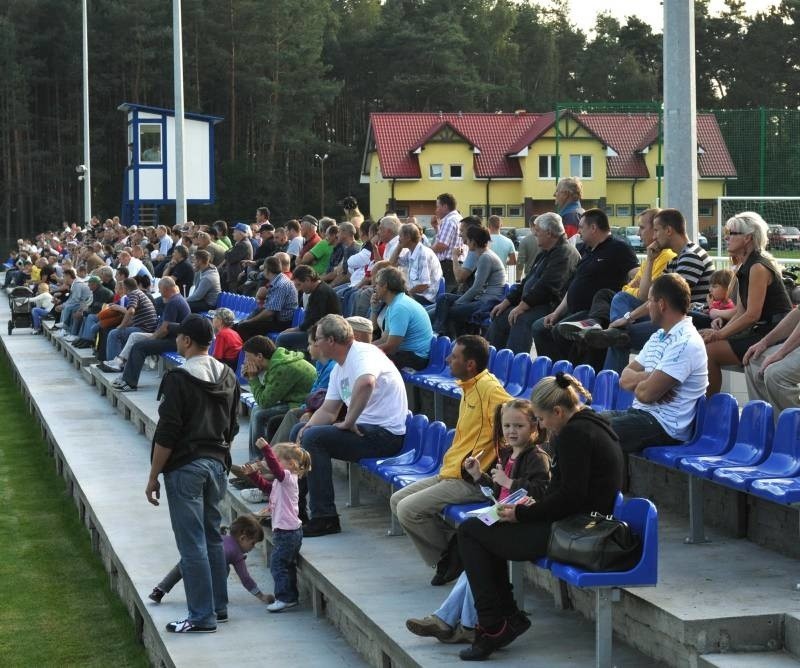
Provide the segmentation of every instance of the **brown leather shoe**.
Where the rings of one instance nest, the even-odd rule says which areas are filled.
[[[458,623],[450,637],[446,639],[440,639],[441,642],[448,644],[473,644],[475,637],[475,632],[474,628],[467,629]]]
[[[414,634],[423,637],[433,637],[445,643],[453,634],[453,628],[433,614],[422,619],[408,619],[406,622],[407,629]]]

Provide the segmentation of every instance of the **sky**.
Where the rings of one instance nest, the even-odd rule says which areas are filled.
[[[570,0],[570,13],[573,22],[585,32],[589,32],[593,28],[596,15],[604,10],[624,23],[626,17],[632,14],[653,26],[654,32],[661,32],[663,25],[663,6],[659,0],[641,0],[635,3],[628,0]],[[745,0],[745,12],[752,14],[778,4],[778,0]],[[717,15],[724,7],[724,0],[711,0],[709,7],[710,14]]]

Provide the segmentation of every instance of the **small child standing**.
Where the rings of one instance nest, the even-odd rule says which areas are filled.
[[[299,593],[297,583],[297,561],[302,541],[302,523],[299,517],[299,495],[298,480],[310,472],[311,460],[307,451],[292,443],[280,443],[271,448],[264,438],[259,438],[255,444],[263,453],[265,463],[274,477],[271,481],[262,476],[255,464],[248,464],[242,467],[242,472],[264,492],[269,494],[269,506],[272,518],[273,550],[270,561],[270,566],[275,588],[275,601],[266,608],[271,612],[279,612],[298,605]]]
[[[259,522],[251,515],[241,515],[234,520],[229,528],[229,533],[223,536],[223,546],[227,565],[233,567],[245,589],[265,603],[269,604],[274,602],[274,597],[268,594],[264,594],[249,574],[245,561],[248,552],[252,551],[256,544],[264,539],[264,532]],[[160,603],[164,596],[182,579],[179,563],[174,567],[154,589],[148,597],[156,603]],[[226,622],[227,618],[221,619],[218,615],[217,622]]]

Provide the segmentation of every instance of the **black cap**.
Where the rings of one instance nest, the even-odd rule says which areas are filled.
[[[189,314],[181,323],[178,328],[177,333],[187,336],[196,344],[203,347],[207,347],[211,344],[213,337],[213,329],[210,321],[205,317],[195,314]]]
[[[267,222],[267,223],[262,224],[259,229],[259,233],[267,232],[271,232],[275,229],[273,225],[271,223]]]

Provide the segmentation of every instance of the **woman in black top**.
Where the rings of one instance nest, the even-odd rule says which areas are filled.
[[[516,607],[508,574],[507,561],[529,561],[545,555],[552,522],[575,514],[591,512],[612,513],[616,495],[622,484],[623,458],[618,439],[607,420],[582,404],[579,397],[591,398],[584,387],[570,374],[558,374],[541,380],[533,390],[531,400],[540,424],[550,433],[553,459],[550,484],[544,496],[538,501],[528,499],[521,505],[500,507],[501,522],[490,527],[473,518],[463,523],[458,531],[460,553],[474,595],[479,624],[473,645],[459,654],[463,660],[483,660],[495,650],[508,644],[530,627],[530,622]]]
[[[768,226],[759,214],[752,212],[743,212],[729,219],[725,226],[728,239],[728,252],[741,258],[741,263],[736,275],[738,287],[738,300],[735,315],[726,323],[714,321],[711,328],[700,332],[706,344],[709,381],[707,396],[711,396],[721,390],[721,367],[727,365],[740,365],[748,348],[762,339],[793,308],[782,280],[780,269],[770,254],[766,252]]]

